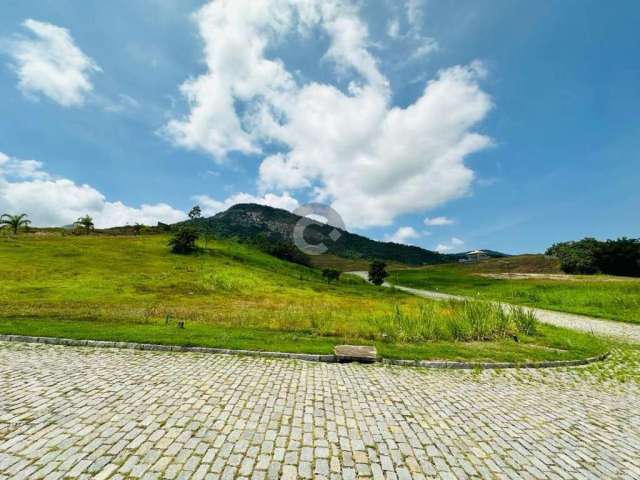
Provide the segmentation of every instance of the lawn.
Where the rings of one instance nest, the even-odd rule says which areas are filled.
[[[496,300],[514,304],[579,314],[633,323],[640,323],[640,280],[617,277],[597,276],[578,276],[571,280],[536,279],[498,279],[479,275],[478,271],[488,271],[495,272],[496,269],[463,265],[441,265],[414,269],[408,269],[393,271],[388,279],[389,283],[416,288],[472,297],[487,300]],[[488,261],[488,265],[496,262]]]
[[[525,312],[497,313],[488,304],[472,303],[466,304],[429,302],[390,289],[371,287],[358,279],[346,276],[337,283],[327,284],[317,270],[281,261],[247,246],[230,241],[212,241],[195,256],[172,255],[167,248],[168,237],[161,235],[123,236],[74,236],[51,233],[0,237],[0,333],[263,350],[318,353],[330,353],[335,344],[346,343],[376,344],[382,356],[398,358],[424,358],[514,361],[577,358],[602,352],[605,346],[590,336],[535,324],[532,330]],[[177,321],[185,321],[185,329],[177,328]]]

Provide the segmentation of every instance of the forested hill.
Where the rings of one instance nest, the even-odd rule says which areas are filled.
[[[285,210],[254,204],[238,204],[212,217],[192,220],[182,223],[192,225],[202,232],[206,232],[220,238],[236,238],[241,241],[255,242],[264,240],[292,244],[294,227],[301,217]],[[328,249],[327,253],[350,259],[375,259],[398,262],[412,265],[435,264],[455,261],[454,256],[445,255],[418,247],[388,242],[380,242],[339,229],[341,236],[334,242],[329,236],[334,227],[315,222],[305,230],[305,240],[310,244],[324,243]]]

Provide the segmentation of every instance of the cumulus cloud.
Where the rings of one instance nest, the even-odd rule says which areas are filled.
[[[424,219],[424,224],[428,226],[439,226],[450,225],[456,222],[453,220],[443,216],[438,216],[440,217],[436,217],[430,218],[428,217]]]
[[[394,234],[388,237],[387,236],[387,241],[402,244],[410,244],[409,241],[415,239],[420,238],[420,234],[412,227],[408,226],[398,228]]]
[[[263,196],[257,196],[246,193],[236,193],[221,201],[210,197],[206,195],[199,195],[192,197],[202,208],[204,216],[210,216],[225,210],[236,204],[245,203],[252,203],[265,205],[290,211],[296,210],[300,203],[287,192],[285,192],[281,195],[269,193]]]
[[[88,214],[93,217],[96,227],[103,228],[138,223],[153,225],[160,221],[167,223],[173,223],[187,218],[185,213],[163,203],[151,205],[144,204],[138,208],[128,206],[118,201],[114,202],[108,201],[102,193],[87,184],[79,185],[68,179],[55,177],[42,169],[43,163],[32,160],[22,160],[0,153],[0,213],[27,213],[35,226],[61,226],[71,224],[79,217]]]
[[[392,105],[389,83],[379,68],[377,59],[370,53],[367,27],[349,3],[336,0],[294,2],[290,0],[236,0],[232,2],[209,2],[194,16],[204,43],[207,72],[182,84],[181,89],[189,104],[188,115],[170,120],[163,131],[176,144],[187,148],[204,150],[220,161],[231,151],[260,155],[266,142],[277,151],[264,157],[259,169],[259,186],[262,193],[307,190],[316,201],[328,202],[339,212],[350,228],[390,225],[396,216],[433,208],[467,193],[475,175],[464,163],[466,156],[490,146],[491,139],[473,130],[492,109],[491,98],[478,86],[486,71],[480,62],[443,69],[431,80],[413,103],[403,108]],[[312,82],[301,83],[280,59],[267,58],[268,48],[290,34],[310,35],[318,29],[323,30],[330,40],[323,59],[333,62],[339,75],[349,74],[348,87],[341,89],[331,84]]]
[[[449,242],[448,244],[438,244],[435,249],[437,251],[441,253],[446,253],[451,251],[455,248],[460,247],[465,243],[463,240],[456,237],[452,237]]]
[[[440,244],[438,244],[435,249],[437,252],[442,253],[446,253],[452,250],[454,248],[450,245]]]
[[[30,36],[19,36],[8,43],[8,52],[13,60],[13,67],[19,79],[19,87],[23,94],[34,98],[43,95],[65,107],[81,106],[94,89],[89,76],[94,72],[101,71],[99,66],[76,46],[72,37],[67,29],[49,23],[28,19],[23,22],[23,26],[29,31]]]

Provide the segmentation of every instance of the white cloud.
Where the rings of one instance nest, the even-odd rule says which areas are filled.
[[[420,235],[413,227],[407,226],[401,227],[391,236],[387,237],[387,241],[402,244],[411,244],[407,242],[411,241],[409,240],[420,238]]]
[[[455,223],[454,220],[450,219],[446,217],[440,216],[441,217],[436,217],[430,218],[428,217],[424,219],[424,224],[428,226],[439,226],[450,225]]]
[[[406,0],[406,10],[407,20],[411,26],[418,27],[420,26],[423,20],[424,14],[422,7],[422,0]]]
[[[238,193],[234,194],[222,201],[217,200],[205,195],[194,196],[193,199],[200,205],[205,216],[211,216],[226,210],[234,205],[242,203],[252,203],[265,205],[290,211],[296,210],[300,203],[287,192],[285,192],[281,195],[277,195],[269,193],[261,197],[245,193]]]
[[[42,163],[32,160],[20,160],[0,153],[0,213],[27,213],[35,226],[63,226],[74,222],[78,217],[88,214],[94,218],[95,225],[100,228],[138,223],[153,225],[160,221],[167,223],[174,223],[186,218],[185,213],[163,203],[152,205],[143,205],[139,208],[130,207],[118,201],[114,202],[107,201],[103,194],[89,185],[79,185],[68,179],[54,177],[42,169]]]
[[[388,23],[387,26],[387,33],[389,37],[394,38],[392,39],[398,38],[400,31],[400,24],[398,18],[393,17]]]
[[[486,74],[480,62],[445,69],[429,82],[415,102],[403,108],[393,106],[388,82],[379,69],[377,59],[368,51],[369,41],[366,27],[350,4],[336,0],[296,2],[289,0],[236,0],[232,2],[209,2],[195,16],[205,47],[206,73],[185,82],[180,88],[190,103],[188,116],[173,119],[166,125],[165,133],[175,144],[192,149],[202,149],[219,160],[232,151],[259,155],[265,142],[280,147],[280,151],[264,158],[259,169],[260,192],[279,192],[308,188],[316,200],[331,203],[350,227],[390,225],[396,216],[433,208],[467,193],[475,175],[463,162],[468,155],[488,147],[492,140],[473,131],[493,107],[489,96],[480,89],[479,80]],[[330,45],[323,58],[334,62],[339,74],[351,74],[349,86],[344,92],[333,85],[314,82],[300,83],[280,59],[268,59],[265,52],[288,34],[310,35],[319,27],[329,35]]]
[[[441,253],[446,253],[451,251],[455,248],[460,247],[465,243],[463,240],[456,237],[452,237],[449,242],[448,244],[438,244],[435,249],[437,251]]]
[[[23,21],[23,25],[31,33],[30,37],[20,36],[9,43],[9,53],[13,60],[13,66],[18,77],[20,90],[27,96],[35,97],[39,95],[43,95],[65,107],[80,106],[84,103],[86,97],[92,92],[93,88],[90,78],[92,72],[101,71],[97,64],[77,47],[68,30],[52,24],[31,19]]]
[[[247,154],[260,153],[259,139],[269,135],[268,130],[277,126],[290,96],[299,89],[294,77],[280,60],[266,59],[265,50],[269,44],[294,29],[305,36],[313,26],[321,26],[332,41],[324,56],[341,69],[355,71],[371,82],[385,88],[387,81],[377,68],[376,60],[366,51],[367,29],[359,20],[353,7],[339,0],[309,0],[301,3],[288,0],[235,0],[231,2],[212,1],[196,12],[194,18],[205,46],[205,60],[208,70],[205,74],[186,80],[179,89],[189,104],[189,113],[184,117],[171,119],[163,130],[166,136],[179,146],[207,151],[217,159],[223,159],[231,150]],[[249,103],[242,116],[236,109],[236,101]]]

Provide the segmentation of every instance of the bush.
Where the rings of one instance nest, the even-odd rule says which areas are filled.
[[[199,237],[198,231],[190,227],[181,227],[169,241],[169,245],[173,253],[180,254],[189,254],[197,251],[196,242]]]
[[[340,271],[333,269],[325,269],[322,271],[322,275],[327,281],[327,283],[331,283],[333,281],[338,281],[340,277],[341,273]]]
[[[371,283],[378,286],[383,284],[385,279],[389,275],[386,269],[386,263],[379,261],[375,261],[371,263],[368,274],[368,278]]]

